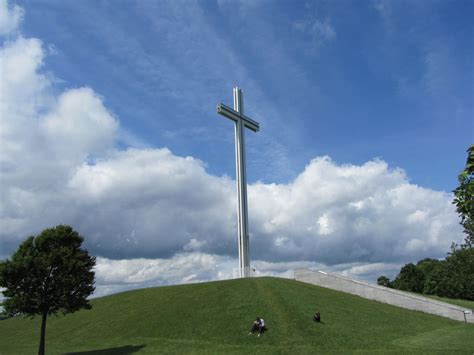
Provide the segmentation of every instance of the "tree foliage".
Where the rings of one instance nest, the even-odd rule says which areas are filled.
[[[397,276],[393,281],[384,276],[378,278],[377,283],[380,285],[406,291],[451,298],[474,300],[474,248],[454,248],[444,260],[428,259],[424,259],[420,261],[415,265],[411,263],[404,265]]]
[[[424,284],[425,276],[423,272],[412,263],[409,263],[402,267],[399,274],[393,282],[392,284],[394,288],[401,290],[415,292],[422,292]]]
[[[423,293],[430,294],[436,294],[435,290],[437,285],[436,278],[440,275],[441,269],[442,271],[444,266],[445,260],[432,259],[430,258],[426,258],[419,261],[416,265],[417,269],[424,275],[423,281],[423,285],[419,285]]]
[[[377,280],[377,284],[381,286],[387,287],[391,287],[391,283],[389,278],[385,276],[381,275]]]
[[[464,229],[464,233],[466,234],[465,243],[461,247],[474,247],[474,145],[471,145],[467,151],[468,155],[465,169],[458,176],[459,185],[453,192],[455,196],[453,203],[456,205],[457,212],[459,213],[461,220],[460,222]]]
[[[60,312],[64,314],[74,312],[83,308],[90,310],[91,306],[87,298],[94,290],[94,275],[95,257],[91,257],[86,250],[80,248],[84,238],[68,226],[60,225],[56,227],[44,230],[41,234],[35,237],[31,236],[24,241],[10,259],[0,262],[0,287],[6,288],[3,292],[5,299],[3,303],[5,310],[10,316],[21,315],[33,317],[37,315],[42,316],[42,321],[39,353],[44,355],[44,345],[46,322],[47,316]]]

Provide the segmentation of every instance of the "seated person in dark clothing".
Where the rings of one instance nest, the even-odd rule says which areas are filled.
[[[258,337],[266,330],[267,330],[264,319],[260,317],[257,317],[255,321],[253,322],[252,327],[248,335],[250,335],[257,331],[258,331]]]
[[[247,334],[250,335],[259,330],[260,324],[260,319],[261,318],[257,317],[252,324],[252,326],[250,332]]]
[[[321,317],[319,312],[316,312],[314,316],[313,317],[314,321],[319,322],[321,322]]]

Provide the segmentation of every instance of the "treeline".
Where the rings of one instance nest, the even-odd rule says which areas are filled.
[[[417,264],[409,263],[403,266],[396,278],[392,281],[385,276],[380,276],[376,282],[380,285],[400,290],[444,297],[474,300],[474,248],[454,248],[444,260],[432,259],[428,258],[418,261]]]
[[[431,259],[429,258],[418,261],[416,265],[412,263],[407,264],[401,268],[400,272],[393,281],[385,276],[380,276],[376,282],[380,285],[401,290],[445,297],[474,300],[474,144],[467,149],[468,156],[465,169],[458,176],[459,185],[453,192],[455,197],[453,202],[460,217],[460,223],[464,229],[465,236],[464,243],[459,247],[453,243],[451,251],[444,260]]]

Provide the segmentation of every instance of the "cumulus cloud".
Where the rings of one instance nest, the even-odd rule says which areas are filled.
[[[410,184],[402,169],[390,169],[383,160],[370,161],[360,166],[335,164],[329,157],[320,157],[311,161],[302,173],[290,184],[254,184],[249,190],[253,231],[260,257],[267,253],[268,258],[284,260],[296,259],[317,260],[330,264],[360,261],[368,262],[395,261],[420,258],[424,255],[442,256],[449,246],[451,240],[459,231],[457,221],[451,202],[451,195]]]
[[[166,148],[116,148],[119,121],[104,105],[103,99],[91,88],[77,88],[54,94],[54,75],[44,71],[45,50],[41,40],[18,37],[4,41],[0,54],[1,66],[4,70],[0,103],[0,257],[7,257],[27,235],[39,233],[42,229],[62,223],[70,224],[86,237],[86,246],[97,258],[98,295],[139,286],[200,281],[232,277],[236,264],[236,218],[235,183],[230,177],[209,175],[203,162],[195,158],[177,156]],[[443,257],[453,240],[462,238],[450,194],[412,185],[403,170],[390,168],[383,160],[376,159],[360,165],[341,165],[326,157],[317,157],[310,162],[294,181],[284,184],[255,183],[248,186],[251,257],[258,274],[291,277],[293,269],[299,267],[323,268],[362,278],[372,277],[378,270],[392,272],[402,263],[426,257]]]
[[[118,123],[102,104],[102,99],[90,88],[68,90],[56,97],[52,92],[54,77],[50,74],[42,72],[45,53],[41,40],[35,39],[27,39],[19,36],[15,39],[4,41],[0,51],[0,66],[2,70],[2,89],[0,93],[0,189],[1,202],[0,209],[2,232],[0,239],[0,254],[7,254],[10,250],[10,243],[17,244],[18,239],[38,230],[39,226],[64,220],[70,203],[68,192],[64,188],[75,171],[83,162],[113,146],[115,133]],[[39,215],[37,210],[44,210]]]
[[[0,0],[0,36],[8,35],[17,30],[22,20],[24,13],[23,8],[17,5],[9,6],[7,0]]]
[[[116,137],[116,133],[118,126],[117,122],[103,105],[101,98],[97,96],[91,88],[81,88],[67,91],[61,94],[55,105],[45,118],[41,122],[44,135],[54,140],[55,148],[61,150],[61,155],[69,158],[76,158],[81,161],[88,155],[101,153],[105,149],[112,147]]]
[[[234,218],[233,189],[234,185],[229,178],[212,176],[206,173],[202,162],[192,157],[179,157],[174,155],[167,149],[135,149],[131,148],[124,151],[117,151],[92,165],[85,163],[79,167],[68,183],[68,190],[77,197],[76,202],[87,207],[75,223],[79,223],[87,233],[95,250],[108,257],[168,257],[177,252],[200,248],[210,252],[229,254],[232,250]],[[96,225],[103,226],[97,230]]]

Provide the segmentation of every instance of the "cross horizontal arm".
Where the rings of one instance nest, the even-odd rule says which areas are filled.
[[[236,122],[240,119],[242,119],[245,126],[255,132],[259,131],[259,123],[255,121],[244,115],[239,114],[239,113],[227,106],[221,103],[217,105],[217,112],[222,115]]]

